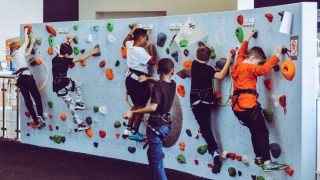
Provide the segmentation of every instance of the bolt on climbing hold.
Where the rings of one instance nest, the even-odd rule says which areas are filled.
[[[88,34],[86,38],[86,40],[89,44],[90,43],[94,40],[92,40],[92,35],[90,34]]]
[[[83,54],[85,51],[85,49],[82,49],[80,52]]]
[[[27,34],[29,35],[32,31],[32,26],[30,25],[26,25],[25,24],[24,29],[27,28],[28,30]]]

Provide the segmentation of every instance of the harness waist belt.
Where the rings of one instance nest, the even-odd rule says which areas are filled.
[[[250,94],[254,95],[258,97],[259,95],[256,90],[250,89],[238,89],[240,90],[235,90],[233,91],[233,95],[238,96],[241,94]]]
[[[21,68],[13,74],[18,75],[19,75],[25,71],[30,69],[27,68],[29,67],[24,67],[26,68]]]

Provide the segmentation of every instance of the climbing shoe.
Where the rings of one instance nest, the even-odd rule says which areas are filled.
[[[254,162],[257,166],[262,167],[264,164],[263,158],[261,157],[256,157],[254,160]]]
[[[213,153],[212,157],[213,159],[213,161],[215,165],[221,163],[220,159],[220,155],[218,151],[219,150],[215,150]]]
[[[82,122],[79,124],[78,125],[77,131],[82,131],[88,129],[89,129],[89,125],[84,121],[85,122]]]
[[[38,129],[40,129],[45,126],[45,122],[41,116],[37,116],[38,124],[36,125]]]
[[[283,164],[279,164],[272,162],[268,163],[270,164],[263,165],[263,171],[266,172],[270,172],[276,170],[282,170],[288,167],[287,165]]]
[[[222,163],[220,160],[218,164],[214,164],[214,166],[212,168],[212,172],[213,174],[217,174],[220,173],[222,165]]]
[[[82,110],[86,109],[86,108],[85,104],[81,102],[77,102],[76,105],[75,110]]]
[[[126,127],[123,133],[123,135],[128,136],[132,134],[132,131],[127,129]]]
[[[127,137],[131,140],[139,141],[143,141],[147,138],[139,133],[134,133],[136,134],[132,134]]]

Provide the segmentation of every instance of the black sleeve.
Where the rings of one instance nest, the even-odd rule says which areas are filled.
[[[65,61],[67,65],[72,65],[73,63],[73,58],[65,58],[64,61]]]
[[[216,72],[215,68],[213,66],[209,66],[209,69],[208,67],[210,77],[214,78],[214,76]]]
[[[153,88],[152,94],[151,97],[151,103],[159,104],[161,103],[161,99],[162,95],[161,88],[159,85],[160,84],[155,84]]]

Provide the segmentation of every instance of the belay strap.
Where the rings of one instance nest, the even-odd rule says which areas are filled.
[[[150,114],[150,117],[155,118],[162,118],[160,119],[166,123],[171,123],[172,121],[170,117],[170,112],[168,113],[154,113]]]
[[[256,90],[250,89],[240,89],[238,90],[234,90],[233,92],[233,96],[235,96],[235,101],[232,107],[232,109],[234,108],[236,104],[237,104],[240,109],[245,109],[243,110],[249,109],[251,108],[242,108],[238,103],[238,99],[241,94],[251,94],[256,96],[258,100],[259,95]]]

